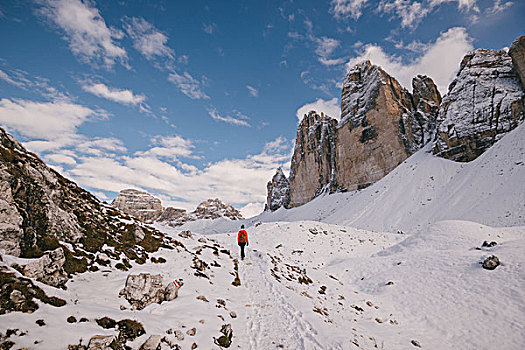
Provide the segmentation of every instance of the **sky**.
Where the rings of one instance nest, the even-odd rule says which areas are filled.
[[[132,188],[146,191],[161,199],[163,205],[193,210],[197,204],[209,198],[218,198],[240,210],[248,218],[263,210],[266,199],[266,185],[279,166],[288,172],[298,124],[304,114],[313,109],[339,119],[341,85],[348,69],[366,59],[382,67],[411,92],[411,77],[424,73],[432,78],[444,95],[465,53],[476,48],[506,49],[518,35],[525,35],[525,2],[520,0],[418,0],[238,1],[122,1],[64,0],[3,1],[0,6],[0,125],[56,170],[108,203],[123,189]]]

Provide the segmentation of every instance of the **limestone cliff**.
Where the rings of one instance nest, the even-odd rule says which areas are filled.
[[[515,40],[512,44],[508,52],[511,57],[514,67],[516,72],[520,78],[523,87],[525,87],[525,35],[522,35]]]
[[[525,94],[511,58],[505,51],[479,49],[467,54],[462,61],[458,72],[443,100],[439,113],[438,120],[439,126],[437,138],[432,151],[439,156],[457,161],[470,161],[476,158],[505,134],[516,127],[524,118],[524,108]]]
[[[134,216],[140,220],[147,223],[151,223],[161,215],[163,211],[161,201],[150,194],[149,193],[133,189],[126,189],[119,192],[119,193],[112,203],[114,207],[118,208],[127,214]]]
[[[298,128],[295,148],[291,163],[290,186],[290,207],[301,205],[309,201],[323,191],[331,192],[360,189],[380,179],[420,148],[430,141],[435,131],[437,113],[441,100],[441,96],[432,80],[425,76],[418,76],[413,79],[413,95],[404,88],[381,68],[367,61],[353,67],[345,77],[342,90],[341,118],[339,122],[332,118],[312,111],[303,118]]]

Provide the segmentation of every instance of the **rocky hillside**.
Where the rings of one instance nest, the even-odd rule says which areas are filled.
[[[0,127],[0,247],[7,254],[24,258],[34,258],[32,262],[17,268],[25,275],[54,286],[63,286],[70,276],[75,273],[97,270],[96,262],[100,253],[112,259],[119,260],[123,269],[129,268],[131,259],[142,264],[148,257],[148,252],[156,251],[161,245],[169,243],[161,233],[146,227],[124,214],[101,202],[92,195],[44,164],[37,156],[29,152],[16,140]]]
[[[290,180],[290,207],[301,205],[309,201],[325,190],[330,192],[352,190],[363,188],[380,179],[416,151],[431,140],[435,130],[437,113],[442,98],[431,78],[424,76],[418,76],[413,79],[413,94],[411,94],[381,68],[367,61],[357,65],[349,71],[344,81],[342,92],[341,122],[323,114],[319,115],[314,111],[305,116],[298,127],[295,150],[292,158]]]
[[[156,219],[163,213],[163,210],[160,199],[156,198],[149,193],[133,189],[126,189],[121,191],[116,198],[112,201],[112,205],[117,208],[118,208],[127,214],[135,217],[144,222],[149,223],[153,222]]]
[[[524,118],[524,111],[525,93],[511,58],[505,51],[479,49],[467,54],[462,60],[459,71],[451,84],[440,109],[438,119],[439,127],[436,141],[432,151],[439,156],[457,161],[470,161],[476,158],[505,134],[516,127]]]

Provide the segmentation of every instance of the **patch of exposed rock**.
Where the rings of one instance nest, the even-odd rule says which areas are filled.
[[[137,275],[130,274],[127,278],[125,286],[120,292],[119,295],[123,296],[134,308],[140,310],[153,303],[161,303],[164,301],[170,301],[178,297],[178,291],[182,285],[182,282],[174,281],[165,286],[164,286],[162,277],[160,274],[156,275],[152,275],[148,273],[142,273]]]
[[[342,92],[341,118],[339,122],[323,114],[319,115],[314,110],[305,115],[298,128],[289,181],[290,185],[290,207],[301,205],[311,200],[324,191],[332,192],[361,189],[380,179],[411,155],[431,140],[435,130],[437,113],[442,99],[432,79],[425,76],[418,76],[413,79],[413,95],[404,88],[381,68],[367,61],[353,67],[345,77]]]
[[[183,209],[179,209],[171,207],[167,207],[157,219],[158,222],[166,222],[175,221],[186,216],[187,212]]]
[[[486,49],[479,49],[469,53],[463,58],[458,72],[442,102],[438,118],[439,127],[437,137],[433,149],[434,154],[446,158],[457,161],[470,161],[476,158],[507,133],[519,125],[524,120],[524,112],[525,94],[511,58],[506,52]],[[521,49],[517,48],[515,54],[518,62]],[[516,47],[522,47],[519,43]]]
[[[34,278],[39,281],[46,284],[57,287],[64,286],[68,279],[66,273],[63,268],[65,261],[64,251],[60,247],[54,250],[46,252],[43,256],[30,262],[22,267],[22,272],[26,277]]]
[[[133,189],[126,189],[121,191],[113,201],[112,205],[127,214],[135,217],[144,222],[149,223],[153,222],[156,219],[163,213],[163,208],[159,199],[146,192]]]
[[[282,207],[288,208],[290,201],[290,193],[289,191],[290,185],[288,180],[284,174],[281,168],[278,168],[275,174],[272,179],[267,185],[267,201],[265,209],[266,210],[274,211]]]

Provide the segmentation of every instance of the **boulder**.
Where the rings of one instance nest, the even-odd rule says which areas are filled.
[[[152,275],[148,273],[142,273],[138,275],[129,274],[127,278],[125,286],[120,292],[119,295],[124,297],[134,308],[140,310],[153,303],[161,303],[164,301],[170,301],[178,297],[178,291],[182,285],[182,283],[177,281],[172,282],[166,286],[163,285],[163,280],[161,275]]]
[[[230,324],[227,324],[223,325],[220,331],[223,335],[218,338],[219,339],[214,339],[215,344],[219,345],[219,346],[227,348],[231,346],[232,340],[233,332],[232,328]]]
[[[64,286],[67,281],[67,274],[63,268],[65,261],[64,250],[60,247],[54,250],[46,252],[43,256],[23,266],[22,273],[27,277],[34,278],[41,282],[52,286],[59,287]]]
[[[525,93],[510,56],[504,51],[484,49],[478,49],[467,54],[463,59],[456,77],[450,85],[447,94],[443,99],[438,117],[439,126],[436,140],[433,146],[433,154],[456,161],[467,162],[475,159],[507,133],[517,127],[524,120]]]
[[[488,270],[493,270],[498,266],[500,265],[500,261],[499,260],[496,256],[492,255],[485,259],[482,263],[482,267]]]
[[[288,180],[284,174],[281,168],[278,168],[275,174],[272,179],[267,185],[267,201],[266,205],[265,210],[274,211],[282,207],[288,208],[290,201],[290,185]]]
[[[90,340],[88,344],[88,350],[111,350],[115,348],[111,346],[113,345],[112,344],[116,343],[117,339],[114,335],[94,335]]]
[[[133,189],[126,189],[119,192],[119,193],[112,203],[114,207],[118,208],[127,214],[135,217],[147,223],[151,223],[161,215],[163,211],[161,201],[150,194],[146,192]]]
[[[158,335],[152,335],[140,346],[140,350],[160,350],[161,346],[162,336]]]

